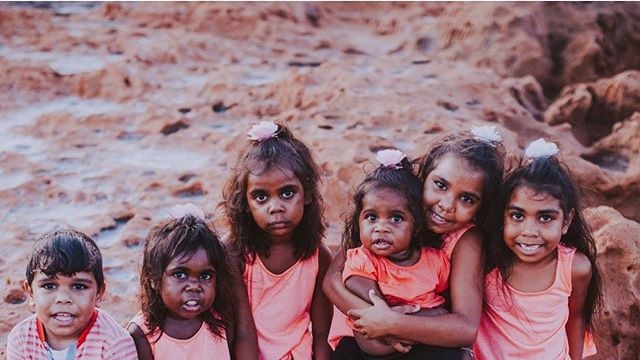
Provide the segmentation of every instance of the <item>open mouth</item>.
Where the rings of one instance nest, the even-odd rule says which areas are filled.
[[[377,239],[372,241],[371,247],[376,250],[385,250],[391,247],[392,245],[393,244],[389,241],[385,239]]]
[[[451,223],[451,221],[441,216],[435,212],[433,211],[431,211],[429,212],[430,222],[435,225],[446,225],[450,223]]]
[[[66,312],[57,312],[59,313],[55,313],[50,317],[56,320],[60,325],[67,325],[71,323],[74,320],[75,316],[70,313]]]
[[[542,248],[542,244],[530,244],[520,243],[516,243],[516,245],[523,253],[527,254],[531,254],[535,253],[540,249]]]
[[[183,308],[188,311],[198,311],[201,307],[201,302],[198,300],[194,299],[190,299],[183,304]]]

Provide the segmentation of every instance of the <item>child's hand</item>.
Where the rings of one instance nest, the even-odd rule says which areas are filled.
[[[389,307],[383,299],[377,296],[373,290],[369,291],[369,296],[373,306],[363,309],[353,309],[348,311],[349,318],[353,321],[353,325],[356,330],[362,332],[363,329],[369,338],[376,338],[391,334],[388,328],[393,322],[393,319],[399,315]],[[404,310],[410,310],[409,314],[415,311],[415,307],[410,306],[408,307],[398,307]]]
[[[408,314],[406,315],[418,313],[417,312],[421,310],[420,306],[416,305],[397,305],[399,306],[394,306],[390,308],[392,310],[397,313],[402,314]],[[374,294],[373,296],[377,297],[378,296]]]

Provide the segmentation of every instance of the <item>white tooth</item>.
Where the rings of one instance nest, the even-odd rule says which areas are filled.
[[[188,300],[186,304],[190,306],[194,306],[198,305],[198,302],[195,300]]]

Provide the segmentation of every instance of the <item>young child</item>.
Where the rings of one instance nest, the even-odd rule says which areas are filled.
[[[215,353],[215,359],[229,359],[234,358],[255,359],[257,355],[257,344],[249,313],[244,319],[238,309],[249,312],[239,273],[235,274],[225,249],[218,236],[206,223],[204,213],[193,204],[177,205],[171,212],[171,218],[152,227],[146,238],[141,276],[141,312],[134,317],[129,325],[129,330],[134,338],[140,359],[170,360],[211,358]],[[246,346],[248,354],[239,349]]]
[[[582,359],[585,330],[591,328],[591,321],[600,303],[600,277],[596,262],[596,247],[581,212],[579,187],[555,156],[558,151],[556,145],[540,139],[530,145],[525,152],[526,162],[507,175],[497,199],[499,212],[502,216],[502,225],[494,241],[489,242],[487,264],[488,270],[485,287],[485,306],[474,348],[478,359]]]
[[[83,233],[73,230],[58,230],[44,234],[37,240],[26,270],[26,280],[23,285],[35,304],[36,313],[15,326],[9,334],[7,348],[7,360],[30,359],[64,360],[69,359],[106,359],[133,360],[137,359],[134,341],[120,324],[104,311],[97,308],[104,295],[106,287],[102,267],[102,260],[100,250],[93,240]]]
[[[330,260],[330,252],[322,243],[324,229],[322,211],[322,201],[318,187],[319,173],[309,149],[284,126],[269,122],[262,122],[248,131],[249,138],[225,187],[223,205],[231,227],[230,238],[232,248],[243,258],[244,272],[243,276],[256,326],[261,359],[271,360],[288,359],[328,359],[331,352],[327,339],[333,309],[321,290],[321,283]]]
[[[491,204],[501,183],[504,166],[504,150],[501,143],[501,136],[495,131],[495,127],[475,127],[471,130],[449,135],[436,142],[421,162],[418,175],[423,184],[423,203],[428,229],[443,238],[443,249],[450,259],[451,271],[449,282],[451,302],[450,313],[431,317],[427,321],[423,318],[392,311],[385,302],[375,295],[371,297],[373,306],[351,293],[342,283],[341,275],[344,264],[344,252],[338,252],[329,269],[324,284],[325,292],[339,309],[352,317],[354,328],[366,332],[369,338],[385,337],[389,340],[398,339],[442,347],[469,347],[474,343],[482,309],[483,277],[483,233],[488,227]],[[336,330],[335,339],[343,334]],[[337,328],[342,324],[334,319]],[[408,351],[409,347],[405,347],[402,351]]]
[[[445,299],[441,294],[448,287],[449,261],[445,253],[440,250],[441,239],[435,236],[427,237],[422,206],[422,182],[413,172],[413,167],[404,154],[397,150],[382,150],[376,155],[381,166],[365,177],[356,190],[354,197],[355,208],[345,227],[343,238],[343,248],[348,249],[343,276],[346,287],[361,298],[368,301],[371,288],[391,306],[408,305],[417,306],[423,314],[428,315],[445,303]],[[366,334],[355,331],[353,336],[366,357],[388,355],[397,351],[391,346],[377,339],[367,340]],[[421,352],[420,346],[414,346],[404,358],[411,358]],[[344,355],[336,352],[333,358],[340,358]],[[438,313],[445,313],[444,308]]]

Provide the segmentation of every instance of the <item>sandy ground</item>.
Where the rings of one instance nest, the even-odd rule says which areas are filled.
[[[206,210],[224,235],[227,231],[217,205],[239,143],[250,125],[264,119],[284,122],[312,148],[323,172],[323,194],[326,202],[327,244],[336,249],[350,192],[374,159],[376,150],[393,146],[414,157],[422,156],[430,142],[443,134],[477,125],[496,125],[503,134],[509,154],[517,157],[527,143],[540,137],[558,142],[564,158],[587,188],[591,207],[587,212],[598,241],[599,260],[605,277],[606,305],[596,336],[600,354],[593,359],[638,359],[640,315],[639,227],[640,161],[640,15],[639,4],[436,3],[2,3],[0,7],[0,231],[1,257],[0,358],[10,329],[32,311],[20,286],[32,243],[39,234],[60,226],[71,226],[93,235],[103,251],[108,292],[103,306],[124,324],[136,311],[141,245],[148,228],[177,203],[192,202]]]

